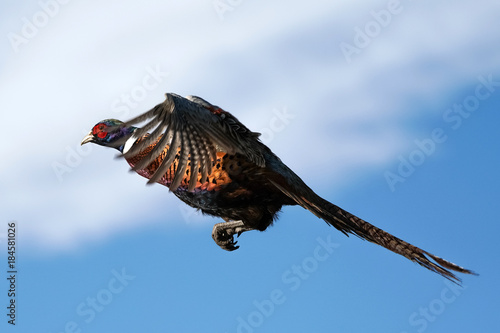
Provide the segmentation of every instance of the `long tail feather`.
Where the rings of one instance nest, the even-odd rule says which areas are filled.
[[[416,263],[430,270],[439,274],[455,283],[460,284],[461,280],[452,271],[468,274],[478,275],[472,271],[466,269],[432,254],[396,237],[380,229],[335,205],[325,200],[316,194],[307,186],[298,194],[280,185],[276,182],[273,182],[282,192],[286,194],[300,205],[342,232],[347,235],[353,234],[363,239],[374,243],[403,256]]]

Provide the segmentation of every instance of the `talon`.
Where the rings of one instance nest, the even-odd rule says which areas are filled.
[[[240,236],[243,232],[248,231],[253,229],[246,227],[242,221],[230,221],[232,222],[219,223],[214,226],[212,233],[212,237],[218,246],[219,245],[222,249],[229,251],[233,251],[239,248],[239,247],[234,239],[234,235]]]

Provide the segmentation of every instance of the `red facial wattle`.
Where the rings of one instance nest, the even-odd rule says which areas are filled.
[[[96,134],[98,138],[103,139],[107,136],[108,133],[105,131],[104,130],[107,126],[103,124],[99,124],[95,126],[94,127],[92,132],[95,136]]]

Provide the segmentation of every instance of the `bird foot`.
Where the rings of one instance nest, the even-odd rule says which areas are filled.
[[[214,225],[212,233],[212,237],[217,245],[218,245],[223,249],[229,251],[234,251],[240,247],[236,245],[238,241],[234,241],[234,235],[236,234],[238,238],[243,232],[249,231],[254,229],[245,226],[242,221],[233,221],[220,223]]]

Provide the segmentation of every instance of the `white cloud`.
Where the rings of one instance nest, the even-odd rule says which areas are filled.
[[[65,163],[69,151],[76,151],[85,131],[101,119],[120,116],[113,112],[112,102],[141,83],[149,68],[157,66],[170,75],[129,110],[131,117],[162,101],[164,93],[197,94],[229,110],[248,126],[256,131],[269,125],[274,109],[286,108],[296,116],[269,144],[286,162],[309,182],[327,179],[329,183],[348,184],[351,169],[362,171],[387,165],[412,142],[410,129],[402,128],[402,121],[424,112],[408,104],[416,99],[429,106],[429,112],[439,112],[450,94],[475,81],[480,73],[493,73],[499,68],[498,27],[499,17],[491,8],[499,6],[495,1],[436,1],[432,3],[401,1],[405,9],[348,65],[339,47],[341,41],[352,43],[355,26],[363,27],[371,18],[370,11],[384,9],[388,2],[318,2],[293,1],[283,4],[258,1],[244,1],[220,21],[210,1],[155,2],[153,6],[131,1],[110,1],[98,5],[73,1],[62,7],[57,15],[15,54],[5,40],[3,47],[8,55],[0,81],[0,107],[3,117],[3,137],[8,140],[0,149],[4,159],[0,165],[3,207],[0,219],[18,219],[24,228],[23,234],[37,248],[64,248],[81,245],[90,240],[149,223],[168,211],[165,223],[183,223],[178,200],[158,185],[146,189],[142,178],[127,174],[126,162],[113,160],[114,152],[95,146],[88,155],[80,154],[75,167],[59,181],[53,170],[53,162]],[[22,21],[11,18],[1,26],[2,34],[21,31]],[[41,8],[36,2],[32,7],[9,11],[29,18]]]

